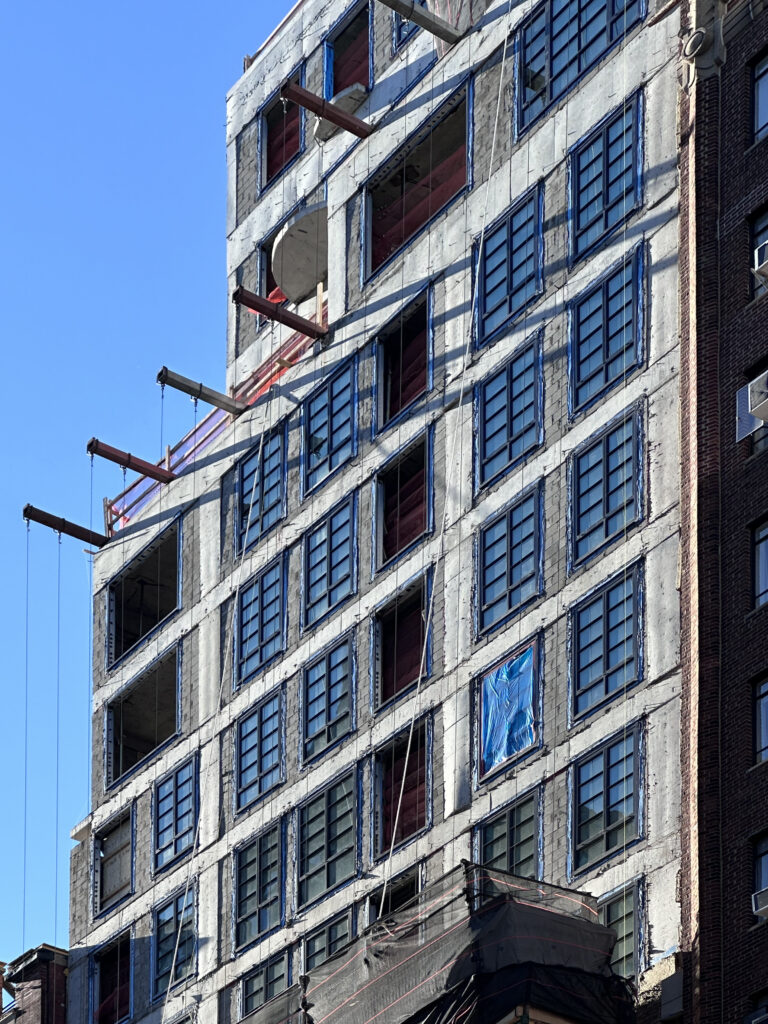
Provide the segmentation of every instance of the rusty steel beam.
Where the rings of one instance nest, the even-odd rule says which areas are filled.
[[[169,471],[116,448],[107,445],[93,437],[88,443],[87,448],[88,454],[100,456],[119,465],[124,468],[133,470],[143,475],[154,479],[162,483],[169,483],[176,478],[175,474]]]
[[[362,139],[371,135],[374,129],[364,121],[344,111],[340,107],[293,83],[288,83],[282,87],[280,93],[281,97],[292,101],[316,114],[320,117],[357,136]]]
[[[447,22],[413,0],[378,0],[384,5],[398,13],[403,17],[424,29],[449,44],[454,45],[461,37],[461,33]]]
[[[327,332],[319,325],[285,309],[280,305],[238,286],[231,297],[233,302],[244,306],[252,311],[281,323],[297,332],[316,339],[324,337]]]
[[[163,366],[157,375],[157,382],[164,386],[168,385],[189,395],[196,400],[201,400],[216,407],[220,408],[234,416],[238,416],[249,408],[247,404],[176,373]]]
[[[23,509],[23,516],[25,520],[33,521],[48,527],[61,534],[66,534],[84,542],[100,548],[107,544],[110,538],[107,536],[69,522],[63,518],[54,516],[39,509],[28,503]]]

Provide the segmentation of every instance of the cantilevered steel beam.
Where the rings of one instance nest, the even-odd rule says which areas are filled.
[[[148,476],[163,483],[168,483],[176,478],[175,474],[168,470],[107,445],[93,437],[87,444],[87,453],[93,455],[98,455],[116,463],[122,467],[136,471],[143,475]]]
[[[23,509],[23,518],[48,527],[59,533],[68,535],[84,542],[100,548],[107,544],[110,538],[107,536],[69,522],[61,517],[57,517],[38,509],[30,504],[26,504]]]
[[[157,375],[157,382],[163,385],[168,385],[206,403],[222,409],[234,416],[238,416],[249,408],[247,404],[242,402],[227,395],[214,390],[174,372],[163,366]]]
[[[304,335],[317,339],[324,337],[327,332],[319,325],[285,309],[280,305],[238,286],[232,296],[233,302],[244,306],[253,311],[283,324]]]
[[[447,22],[413,0],[378,0],[383,4],[442,40],[450,44],[455,44],[461,37],[461,33]]]
[[[280,94],[281,97],[292,101],[316,114],[320,117],[361,138],[367,138],[374,130],[369,124],[353,115],[346,112],[337,105],[324,99],[293,83],[288,83],[282,87]]]

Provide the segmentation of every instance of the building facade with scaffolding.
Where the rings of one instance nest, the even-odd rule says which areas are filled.
[[[682,922],[677,881],[681,858],[679,558],[677,57],[679,16],[660,0],[419,3],[302,0],[258,51],[228,97],[227,396],[166,459],[106,506],[105,535],[95,538],[92,814],[73,831],[69,1024],[133,1020],[268,1021],[624,1021],[633,1015],[623,978],[633,978],[648,1009],[675,968]]]

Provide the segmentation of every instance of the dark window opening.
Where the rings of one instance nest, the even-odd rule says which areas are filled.
[[[384,920],[407,906],[417,897],[419,889],[419,868],[416,866],[392,881],[387,887],[384,896],[384,902],[382,907],[382,894],[380,889],[371,895],[369,899],[369,925],[380,919]]]
[[[754,893],[759,893],[768,890],[768,833],[763,833],[754,841],[753,848]],[[757,920],[764,920],[761,916]]]
[[[754,690],[755,732],[755,764],[768,760],[768,676],[756,685]]]
[[[96,993],[95,1024],[115,1024],[128,1018],[130,1014],[130,933],[125,933],[106,949],[98,953],[95,958]]]
[[[753,135],[755,142],[768,136],[768,57],[766,57],[754,68],[753,77]]]
[[[753,535],[753,560],[754,596],[754,607],[759,608],[768,603],[768,519],[755,528]]]
[[[427,670],[426,659],[423,669],[421,667],[425,636],[426,612],[426,588],[423,579],[414,591],[398,596],[393,603],[379,613],[376,619],[379,669],[379,702],[384,703],[417,681],[421,670],[426,675]]]
[[[426,392],[428,384],[428,304],[425,296],[418,304],[401,313],[384,331],[379,337],[380,397],[380,425],[385,425],[417,398]]]
[[[116,697],[107,707],[107,782],[112,784],[177,732],[177,695],[178,649],[174,648],[146,672],[131,686]]]
[[[109,664],[111,665],[178,608],[179,554],[179,526],[174,524],[144,552],[131,562],[109,586]]]
[[[423,725],[413,731],[409,747],[409,737],[407,733],[387,748],[376,755],[376,769],[379,791],[377,795],[378,816],[377,839],[378,853],[382,855],[388,852],[393,842],[398,845],[424,828],[427,823],[426,727]]]
[[[327,91],[327,98],[331,98],[357,83],[367,90],[370,79],[369,62],[369,6],[367,2],[356,16],[348,23],[329,45],[331,53]]]
[[[301,114],[299,106],[292,102],[278,98],[263,115],[265,185],[270,183],[301,150]],[[297,77],[293,83],[298,84]]]
[[[132,891],[132,827],[131,812],[128,811],[117,820],[112,822],[96,835],[94,848],[95,858],[94,870],[96,891],[95,896],[95,909],[97,913],[112,907]]]
[[[262,293],[269,301],[280,304],[286,302],[287,298],[278,284],[273,270],[272,259],[272,251],[274,240],[274,238],[261,246],[261,285]]]
[[[379,531],[379,561],[382,565],[404,550],[427,530],[427,443],[425,438],[406,452],[392,465],[380,473],[377,479],[381,523]]]
[[[380,172],[368,188],[370,219],[370,250],[369,271],[374,272],[467,185],[467,102],[465,97],[438,123],[425,131]]]

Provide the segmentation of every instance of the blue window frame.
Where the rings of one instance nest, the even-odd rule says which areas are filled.
[[[322,752],[350,732],[352,728],[352,686],[353,666],[352,643],[348,637],[305,667],[303,678],[304,736],[304,756],[309,759]]]
[[[129,929],[96,951],[90,959],[90,968],[92,979],[91,1021],[95,1024],[118,1024],[131,1018],[132,1014],[132,969],[131,930]]]
[[[479,632],[482,633],[500,624],[540,591],[540,532],[539,519],[540,497],[538,487],[483,527],[480,533],[478,567]]]
[[[635,727],[587,755],[576,763],[574,785],[575,813],[573,817],[574,827],[574,868],[579,871],[623,848],[639,834],[638,812],[640,783],[639,770],[639,729]]]
[[[595,440],[591,441],[575,455],[573,465],[573,487],[574,561],[580,561],[623,533],[641,518],[639,446],[639,414],[633,413],[605,431]]]
[[[631,256],[572,304],[571,391],[572,409],[577,412],[622,379],[638,365],[641,354],[639,295],[640,258],[637,249]]]
[[[154,910],[154,928],[155,936],[153,974],[155,998],[164,994],[168,988],[182,981],[195,972],[195,890],[191,885],[187,890],[176,895]]]
[[[162,869],[190,850],[194,844],[196,817],[196,760],[192,758],[177,768],[155,785],[155,819],[154,838],[155,868]]]
[[[249,547],[285,515],[285,427],[282,425],[271,433],[263,435],[259,443],[239,464],[239,493],[238,510],[240,547]]]
[[[576,606],[573,611],[573,714],[579,716],[637,681],[640,674],[639,646],[640,642],[640,584],[639,567],[635,566]]]
[[[261,185],[263,190],[277,180],[287,168],[304,151],[304,113],[301,107],[290,101],[284,101],[277,95],[262,110],[260,122],[261,166]],[[290,77],[291,84],[303,85],[303,67]]]
[[[601,923],[616,932],[617,940],[612,953],[610,964],[615,973],[631,979],[638,973],[639,955],[639,885],[635,883],[600,902],[599,909]]]
[[[241,948],[278,926],[281,920],[282,862],[281,826],[276,824],[236,851],[235,858],[235,948]]]
[[[639,141],[640,133],[640,98],[639,93],[611,115],[583,141],[576,146],[571,155],[571,250],[574,260],[589,250],[602,238],[624,221],[631,211],[640,205]]]
[[[282,740],[281,731],[281,700],[278,692],[261,702],[251,711],[238,720],[237,724],[236,753],[237,779],[237,808],[242,809],[279,783],[282,777],[281,766]]]
[[[351,17],[346,17],[342,23],[324,43],[324,97],[329,100],[354,85],[358,85],[367,91],[371,85],[371,14],[368,2],[364,2]]]
[[[326,517],[305,538],[304,547],[305,595],[304,609],[306,626],[312,626],[323,616],[344,601],[355,589],[355,498],[353,494]]]
[[[328,477],[334,470],[352,457],[355,449],[355,412],[356,408],[355,381],[355,365],[354,359],[332,376],[305,403],[303,420],[304,430],[304,478],[305,490],[311,490]]]
[[[538,846],[539,818],[537,804],[537,795],[534,793],[516,801],[500,813],[482,823],[477,831],[479,863],[490,870],[497,869],[524,878],[536,878],[538,874]],[[497,888],[491,876],[483,881],[490,889],[489,896],[504,890],[503,884]]]
[[[393,51],[397,52],[414,33],[418,30],[418,25],[414,22],[406,18],[401,14],[393,12]],[[426,0],[415,0],[415,5],[423,7],[426,7]]]
[[[643,0],[544,0],[522,23],[519,34],[518,80],[517,85],[519,129],[524,130],[545,110],[571,88],[582,74],[599,61],[607,51],[644,17],[645,10]]]
[[[537,646],[535,642],[485,673],[478,682],[479,740],[478,774],[482,778],[505,767],[535,746],[538,734],[536,708],[538,700],[537,688],[538,662]]]
[[[307,935],[304,941],[304,972],[309,972],[323,964],[348,943],[352,939],[351,914],[348,910]]]
[[[241,590],[239,602],[238,659],[238,680],[241,684],[246,681],[275,655],[283,649],[283,621],[284,617],[283,600],[283,562],[281,556],[264,569],[247,585]]]
[[[289,960],[288,951],[284,950],[268,959],[245,977],[242,983],[242,1005],[243,1017],[247,1016],[264,1005],[276,996],[285,991],[289,984]]]
[[[493,480],[529,452],[538,446],[541,440],[540,377],[539,343],[535,342],[528,345],[492,376],[477,387],[478,416],[478,484],[482,487]]]
[[[299,807],[298,906],[305,906],[335,887],[355,876],[357,870],[356,857],[356,772],[351,772]]]
[[[768,57],[765,57],[753,67],[753,83],[752,87],[753,99],[753,141],[758,141],[768,136]]]
[[[484,343],[509,321],[522,312],[541,291],[543,284],[542,206],[543,190],[541,186],[537,186],[522,197],[500,221],[486,232],[480,253],[479,312],[479,343]]]

